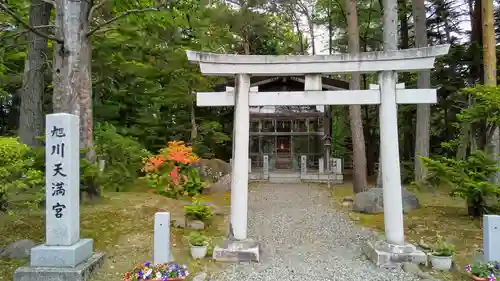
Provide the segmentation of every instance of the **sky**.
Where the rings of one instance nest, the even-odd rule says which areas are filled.
[[[323,26],[315,26],[315,35],[316,54],[320,55],[328,54],[328,31],[327,27]],[[468,15],[468,5],[466,0],[456,0],[457,5],[454,5],[456,11],[460,11],[467,16],[461,16],[459,26],[461,30],[465,30],[470,31],[471,29],[470,23],[470,19]],[[301,18],[301,29],[310,41],[311,37],[307,25],[307,20],[303,15]],[[456,34],[454,36],[463,37],[465,36]],[[308,53],[312,53],[312,49],[310,49]],[[463,39],[466,40],[466,38]]]

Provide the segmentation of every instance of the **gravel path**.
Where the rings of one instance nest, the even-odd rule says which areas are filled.
[[[370,233],[352,224],[345,215],[335,209],[330,197],[329,190],[315,185],[299,184],[260,184],[250,188],[249,199],[249,237],[260,242],[263,247],[263,251],[260,263],[231,265],[224,271],[213,276],[210,280],[223,281],[256,281],[263,280],[276,281],[287,280],[322,281],[359,281],[363,280],[372,281],[413,281],[418,279],[399,270],[391,271],[377,268],[369,261],[362,259],[360,247]]]

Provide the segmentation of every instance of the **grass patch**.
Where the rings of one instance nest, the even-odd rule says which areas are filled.
[[[443,280],[449,281],[454,280],[471,280],[465,273],[462,268],[473,260],[473,254],[475,250],[482,247],[482,234],[481,221],[471,219],[467,214],[465,203],[462,199],[454,199],[449,196],[447,190],[428,191],[430,190],[410,190],[417,196],[421,204],[421,208],[410,212],[404,216],[405,238],[416,245],[422,238],[426,243],[433,244],[438,236],[449,239],[456,245],[457,251],[454,257],[454,261],[458,266],[460,272],[438,273],[433,276]],[[356,213],[350,210],[346,210],[353,219],[362,226],[374,229],[382,233],[384,232],[384,221],[383,214],[364,214]],[[352,185],[342,185],[333,189],[333,198],[340,203],[345,196],[353,196]]]
[[[161,211],[169,211],[172,217],[183,216],[183,207],[185,202],[168,198],[150,193],[140,192],[108,192],[97,202],[81,204],[81,237],[94,239],[94,251],[105,252],[105,263],[102,269],[95,274],[91,280],[98,281],[121,280],[121,275],[137,264],[152,259],[154,213]],[[43,243],[45,234],[44,219],[44,210],[27,212],[17,209],[14,216],[0,215],[0,247],[4,247],[10,243],[22,239],[30,239],[38,243]],[[214,263],[209,258],[199,261],[193,260],[190,256],[186,237],[190,231],[181,229],[171,228],[171,242],[173,254],[176,262],[187,265],[191,273],[195,273],[201,270],[214,271],[224,265]],[[226,233],[227,225],[223,216],[215,216],[213,223],[202,233],[213,238],[212,243],[217,243],[222,240]],[[0,280],[12,280],[15,269],[27,262],[26,260],[10,261],[0,261]],[[229,193],[199,197],[203,200],[209,201],[221,208],[228,209],[230,197]]]

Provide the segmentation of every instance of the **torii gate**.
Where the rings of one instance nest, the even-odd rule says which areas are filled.
[[[412,259],[420,255],[412,245],[406,244],[404,238],[402,196],[400,173],[399,146],[397,115],[397,104],[437,103],[436,89],[404,89],[400,86],[396,87],[394,71],[405,72],[426,70],[433,68],[436,56],[447,55],[450,45],[440,45],[431,47],[379,52],[367,52],[354,54],[299,56],[283,55],[279,56],[218,54],[186,51],[188,60],[199,64],[202,73],[206,75],[229,76],[236,75],[235,90],[228,89],[224,92],[197,92],[197,106],[235,106],[233,161],[234,165],[231,181],[231,213],[230,229],[236,240],[247,242],[249,129],[249,106],[300,105],[331,105],[380,104],[380,133],[383,191],[385,232],[387,241],[378,244],[377,249],[373,249],[378,263],[382,263],[387,259],[404,253]],[[322,75],[354,72],[363,73],[379,72],[379,89],[357,90],[322,91]],[[259,92],[250,90],[250,76],[305,76],[305,90],[289,92]],[[243,249],[245,244],[241,241],[236,248],[227,247],[214,252],[214,258],[225,260],[238,260],[238,255],[233,253],[240,251],[252,252],[252,249]],[[259,260],[258,247],[250,259]],[[224,257],[223,250],[231,252],[230,257]],[[251,242],[252,248],[257,246]]]

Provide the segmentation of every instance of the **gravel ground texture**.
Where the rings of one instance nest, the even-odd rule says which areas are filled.
[[[262,254],[260,263],[230,265],[224,272],[220,272],[212,276],[209,280],[218,281],[279,281],[284,280],[331,281],[365,281],[411,281],[420,279],[399,269],[393,270],[380,269],[375,266],[362,255],[361,248],[362,243],[368,239],[373,238],[373,233],[355,225],[349,221],[346,215],[337,210],[332,200],[328,189],[312,184],[259,184],[250,188],[249,193],[249,237],[261,242]]]

